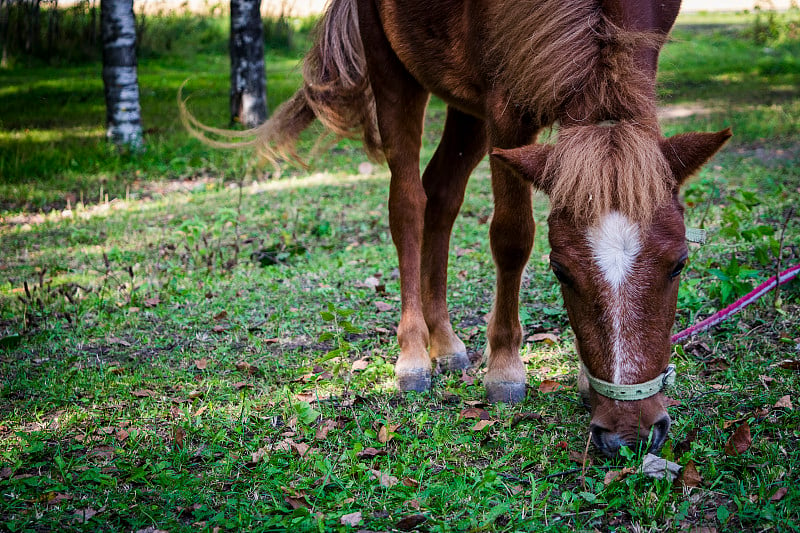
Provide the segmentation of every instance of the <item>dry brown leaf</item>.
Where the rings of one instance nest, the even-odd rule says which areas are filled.
[[[460,417],[466,419],[470,419],[489,420],[490,416],[488,412],[484,409],[474,407],[470,407],[465,409],[460,412]]]
[[[232,387],[238,390],[244,388],[252,388],[253,384],[241,381],[240,382],[236,382],[232,384]]]
[[[160,304],[160,299],[157,295],[156,297],[149,298],[144,301],[144,306],[148,308],[151,308],[156,306]]]
[[[371,469],[370,472],[372,477],[378,481],[380,485],[386,488],[390,488],[398,483],[398,478],[385,473],[383,473],[378,470]]]
[[[402,484],[407,487],[416,488],[420,487],[419,486],[419,482],[409,477],[404,477],[402,480]]]
[[[683,467],[680,478],[682,484],[687,487],[696,487],[700,486],[703,480],[701,475],[699,473],[693,460],[691,460]]]
[[[726,455],[733,456],[741,455],[748,450],[752,443],[751,432],[749,424],[745,421],[739,426],[737,428],[731,436],[725,446]]]
[[[778,400],[774,405],[775,408],[783,408],[791,410],[794,409],[789,395],[785,395]]]
[[[407,506],[415,510],[419,510],[421,506],[420,502],[416,499],[412,499],[405,502]]]
[[[365,370],[368,366],[369,365],[369,361],[365,358],[356,361],[352,363],[352,371],[361,371]]]
[[[288,505],[289,504],[294,510],[301,508],[311,509],[311,506],[305,496],[295,497],[289,496],[285,496],[284,499]]]
[[[469,374],[466,369],[462,369],[461,380],[464,384],[469,385],[473,385],[475,382],[475,377]]]
[[[151,397],[155,395],[155,392],[149,389],[141,389],[133,391],[130,393],[135,397],[141,398],[146,397]]]
[[[292,442],[291,445],[294,450],[298,453],[301,458],[303,458],[308,454],[312,447],[304,443],[296,443]]]
[[[235,366],[241,372],[249,375],[253,375],[257,372],[257,368],[255,366],[251,365],[245,361],[238,361]]]
[[[496,421],[492,420],[479,420],[470,430],[474,432],[477,431],[481,431],[486,428],[490,427],[496,423]]]
[[[612,470],[607,472],[604,478],[604,485],[607,486],[611,483],[617,480],[621,480],[631,473],[635,473],[635,469],[629,467],[625,467],[620,470]]]
[[[204,357],[205,358],[197,359],[199,360],[194,360],[194,363],[197,369],[202,370],[206,369],[208,365],[208,359]]]
[[[357,526],[362,520],[362,513],[359,511],[353,513],[347,514],[340,517],[340,523],[343,525],[353,526]]]
[[[230,329],[230,326],[226,324],[218,324],[213,326],[212,331],[212,332],[217,333],[222,333]]]
[[[195,412],[193,416],[195,417],[199,417],[200,416],[208,409],[208,405],[203,405]]]
[[[548,345],[552,345],[558,343],[559,339],[557,336],[551,333],[537,333],[528,337],[526,341],[533,342],[543,342]]]
[[[173,430],[173,440],[175,448],[179,450],[183,450],[184,445],[185,434],[186,436],[185,430],[181,427],[175,426]]]
[[[776,364],[781,368],[792,370],[800,370],[800,359],[788,359]]]
[[[380,450],[373,447],[367,447],[356,454],[358,458],[374,458],[372,457],[387,455],[388,452],[385,450]]]
[[[400,424],[391,424],[387,426],[383,425],[380,429],[378,435],[378,441],[384,444],[388,442],[394,438],[393,434],[400,426]]]
[[[555,392],[559,390],[565,389],[564,385],[558,382],[553,380],[545,379],[540,384],[538,390],[542,393],[551,393]]]
[[[389,312],[393,310],[394,306],[385,302],[381,301],[375,301],[374,304],[378,311],[381,312]]]
[[[593,462],[591,457],[583,452],[573,450],[569,452],[569,459],[574,462],[581,465],[585,464],[590,466]]]
[[[213,317],[215,321],[219,321],[225,319],[227,316],[227,311],[225,310],[223,310]]]
[[[770,498],[770,501],[775,502],[779,501],[786,495],[788,491],[788,487],[779,487],[773,494]]]
[[[267,450],[264,448],[260,448],[253,452],[252,452],[251,456],[251,460],[250,464],[253,465],[259,462],[264,457],[267,455]]]
[[[529,422],[538,421],[542,420],[542,416],[538,413],[534,412],[526,412],[524,413],[516,413],[512,419],[511,426],[512,428],[519,424],[525,422]]]
[[[413,514],[405,517],[396,523],[396,527],[402,531],[410,531],[416,528],[427,520],[425,516],[421,514]]]
[[[315,435],[316,440],[325,440],[330,430],[334,429],[336,426],[336,422],[330,419],[325,419],[322,423],[318,428]]]

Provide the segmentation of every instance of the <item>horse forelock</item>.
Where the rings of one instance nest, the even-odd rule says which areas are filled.
[[[553,210],[566,210],[578,221],[590,224],[609,212],[617,211],[634,221],[645,226],[650,222],[652,214],[670,198],[671,175],[668,164],[659,147],[659,133],[644,125],[629,121],[621,121],[612,125],[598,124],[563,127],[544,171],[551,177],[550,201]]]

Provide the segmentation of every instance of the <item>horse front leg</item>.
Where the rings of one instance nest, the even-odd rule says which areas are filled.
[[[453,224],[463,202],[466,186],[471,172],[486,153],[488,146],[484,121],[449,107],[441,141],[423,176],[423,185],[427,196],[422,251],[422,299],[424,314],[430,336],[430,357],[443,372],[467,368],[471,365],[465,346],[453,330],[448,311],[446,298],[449,243]]]
[[[526,370],[519,355],[522,338],[522,330],[519,318],[519,294],[522,273],[532,250],[535,227],[532,212],[532,186],[520,179],[501,164],[493,160],[491,164],[495,209],[490,228],[490,241],[497,274],[495,302],[487,330],[488,344],[488,368],[484,379],[488,400],[492,402],[519,402],[524,399],[526,390]]]

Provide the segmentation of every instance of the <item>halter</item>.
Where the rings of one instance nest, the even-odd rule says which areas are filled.
[[[657,394],[666,388],[674,385],[676,378],[676,373],[675,366],[671,364],[667,365],[666,370],[653,379],[643,383],[637,384],[616,384],[604,381],[592,376],[584,364],[581,362],[582,369],[591,387],[600,395],[614,400],[627,401],[632,401],[645,399]]]

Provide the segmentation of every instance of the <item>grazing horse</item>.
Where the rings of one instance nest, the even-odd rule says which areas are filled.
[[[580,389],[592,407],[591,434],[595,445],[607,455],[615,455],[621,446],[648,443],[656,452],[666,439],[670,423],[660,391],[673,370],[668,366],[680,271],[688,258],[682,209],[678,188],[728,140],[731,130],[663,137],[657,122],[655,84],[658,55],[679,11],[680,0],[332,0],[317,30],[314,46],[304,60],[304,86],[259,129],[256,143],[268,158],[291,155],[298,135],[316,118],[337,135],[361,138],[372,159],[385,159],[390,169],[389,222],[399,259],[402,310],[397,334],[401,352],[394,371],[401,390],[428,390],[433,369],[456,370],[470,366],[464,343],[455,334],[448,315],[446,292],[449,239],[471,171],[489,152],[495,208],[490,227],[491,248],[496,267],[496,296],[487,331],[485,388],[490,402],[519,402],[526,396],[526,370],[518,354],[523,336],[518,316],[520,279],[533,245],[532,186],[545,192],[550,198],[549,232],[551,268],[561,287],[581,362]],[[442,139],[421,178],[419,168],[424,113],[431,92],[448,105]],[[553,144],[535,144],[538,132],[558,123],[558,140]],[[215,131],[187,116],[193,130]]]

